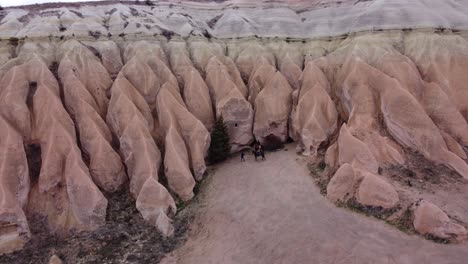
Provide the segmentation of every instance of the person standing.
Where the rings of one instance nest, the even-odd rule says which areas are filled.
[[[262,158],[262,160],[265,160],[265,155],[264,150],[262,145],[260,145],[259,150],[260,154]]]
[[[245,152],[243,151],[241,151],[241,162],[245,162]]]

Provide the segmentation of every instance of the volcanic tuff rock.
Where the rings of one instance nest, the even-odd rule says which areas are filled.
[[[209,132],[216,117],[223,116],[227,126],[233,151],[241,150],[257,139],[268,147],[280,145],[290,138],[298,143],[298,152],[316,158],[324,153],[328,171],[333,175],[327,186],[327,197],[333,201],[355,201],[363,205],[391,209],[407,198],[381,170],[409,165],[414,154],[432,166],[443,165],[461,178],[468,178],[467,154],[468,140],[468,79],[467,5],[458,0],[373,1],[257,1],[254,9],[250,1],[235,0],[221,3],[188,1],[176,4],[162,1],[153,7],[140,4],[105,3],[6,9],[0,12],[0,210],[0,254],[21,248],[31,237],[27,220],[34,214],[46,216],[52,230],[63,233],[72,230],[92,230],[104,223],[107,204],[104,194],[128,187],[136,200],[136,207],[146,220],[168,236],[174,231],[170,219],[176,212],[176,200],[191,200],[196,180],[202,179],[206,169],[204,160],[210,141]],[[442,237],[455,230],[461,239],[465,238],[461,229],[445,223],[446,217],[430,206],[421,206],[416,212],[415,229]],[[444,228],[431,224],[435,214],[426,211],[434,212],[443,222]],[[436,174],[427,174],[423,179],[438,178]]]
[[[453,222],[440,208],[433,204],[427,201],[421,200],[417,206],[414,212],[414,220],[413,224],[415,228],[419,233],[424,234],[429,234],[439,238],[446,239],[451,239],[462,240],[467,238],[468,234],[466,228],[462,226]]]

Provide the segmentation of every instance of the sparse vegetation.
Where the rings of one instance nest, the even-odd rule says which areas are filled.
[[[424,235],[424,237],[425,239],[433,241],[440,244],[449,244],[452,242],[448,239],[441,238],[431,235],[432,234],[428,234]]]
[[[345,202],[339,202],[337,206],[342,207],[348,208],[353,211],[363,213],[369,216],[370,216],[374,217],[378,219],[385,220],[391,215],[396,212],[397,208],[386,209],[379,206],[370,206],[364,205],[360,203],[354,197]]]
[[[413,220],[412,212],[411,212],[409,208],[406,208],[402,215],[397,219],[393,221],[389,221],[388,223],[396,227],[400,230],[406,233],[414,233]]]
[[[206,30],[203,31],[203,36],[207,38],[207,39],[211,39],[212,37],[212,35]]]
[[[321,162],[315,163],[310,163],[307,165],[311,175],[314,179],[322,195],[326,195],[326,191],[329,180],[327,176],[323,175],[325,171],[326,167],[326,163],[322,161]]]
[[[150,6],[154,6],[155,5],[153,1],[149,0],[146,0],[145,3],[146,5]]]
[[[15,37],[11,37],[10,39],[9,37],[9,44],[15,47],[17,47],[19,43],[19,39]]]
[[[89,31],[88,34],[96,39],[96,40],[99,39],[102,34],[100,31]]]
[[[137,9],[136,9],[132,7],[130,7],[130,12],[132,16],[139,16],[140,14]]]
[[[172,31],[171,31],[164,29],[160,29],[162,30],[162,34],[165,38],[166,37],[167,40],[170,40],[175,33]]]
[[[225,160],[229,157],[231,148],[229,142],[229,137],[226,125],[222,116],[217,119],[215,124],[211,132],[211,143],[208,152],[208,163],[215,163],[220,162]]]
[[[109,200],[105,225],[92,232],[78,232],[63,237],[50,232],[45,218],[34,215],[28,217],[32,234],[32,237],[23,250],[11,254],[0,256],[0,263],[14,263],[18,264],[37,263],[47,263],[52,254],[56,254],[66,263],[113,263],[118,259],[126,263],[158,263],[164,256],[184,243],[189,224],[193,221],[193,216],[188,209],[174,217],[173,225],[175,229],[174,236],[167,238],[162,237],[156,229],[145,221],[135,206],[135,200],[125,187],[124,190],[105,197]]]

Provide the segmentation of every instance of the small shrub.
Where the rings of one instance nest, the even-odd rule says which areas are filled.
[[[212,38],[212,35],[206,30],[204,30],[203,33],[202,33],[205,38],[210,39]]]
[[[424,235],[425,239],[433,241],[436,243],[443,244],[449,244],[452,242],[448,239],[440,238],[435,236],[431,234],[428,234]]]
[[[208,163],[215,163],[223,161],[227,159],[230,154],[231,148],[229,141],[229,137],[227,129],[222,116],[217,119],[215,124],[211,132],[211,143],[208,152]]]
[[[413,225],[413,221],[412,212],[407,208],[401,216],[397,219],[395,221],[389,222],[391,224],[398,228],[400,230],[406,233],[412,233],[414,232]]]
[[[98,38],[100,37],[102,33],[99,31],[89,31],[88,34],[96,39],[100,39]]]
[[[170,40],[175,33],[173,31],[165,30],[167,29],[162,29],[162,34],[165,38],[166,37],[167,40]]]
[[[15,37],[11,37],[9,40],[9,44],[15,47],[18,46],[19,42],[19,39]]]
[[[154,6],[155,4],[150,0],[146,0],[145,3],[146,5],[150,6]]]

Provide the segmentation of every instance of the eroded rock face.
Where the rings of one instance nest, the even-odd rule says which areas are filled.
[[[340,166],[330,181],[327,186],[327,197],[334,202],[340,201],[345,202],[354,197],[358,203],[367,206],[388,209],[396,207],[399,201],[399,196],[394,187],[377,174],[379,169],[377,161],[365,143],[353,136],[348,129],[346,123],[341,127],[338,141],[334,144],[338,144],[330,148],[327,154],[327,159],[330,167]]]
[[[265,77],[266,81],[261,90],[255,98],[254,102],[255,116],[253,131],[255,138],[263,145],[268,148],[273,148],[277,147],[283,143],[288,139],[288,125],[289,117],[292,101],[291,97],[292,89],[284,76],[279,71],[275,71]],[[260,66],[257,71],[261,70]]]
[[[112,136],[104,120],[107,112],[108,100],[106,95],[112,82],[106,70],[92,53],[87,49],[76,41],[71,41],[63,44],[62,49],[65,53],[62,57],[58,71],[59,77],[64,87],[64,101],[69,113],[75,121],[75,124],[79,134],[81,146],[86,155],[90,173],[95,183],[100,187],[106,191],[111,192],[119,189],[126,180],[127,177],[125,173],[124,167],[119,156],[111,146]]]
[[[214,115],[209,91],[208,87],[201,76],[198,70],[196,70],[191,61],[184,42],[172,42],[170,48],[170,59],[171,65],[181,86],[183,87],[182,94],[186,105],[189,111],[206,126],[206,128],[210,130],[214,123]]]
[[[2,186],[12,188],[2,196],[8,200],[2,202],[2,210],[9,215],[5,220],[5,233],[1,236],[2,241],[11,240],[1,246],[5,252],[17,249],[29,235],[29,230],[23,213],[22,208],[28,208],[28,212],[46,216],[52,229],[65,231],[73,229],[82,230],[93,230],[104,223],[107,201],[91,179],[88,168],[82,159],[81,152],[76,143],[75,129],[74,124],[62,104],[60,97],[59,86],[54,76],[49,70],[43,58],[32,51],[23,53],[19,58],[14,61],[15,66],[8,69],[1,82],[2,120],[6,121],[4,130],[7,134],[3,143],[6,148],[2,155],[2,159],[12,178]],[[33,181],[29,186],[28,164],[32,173]],[[29,163],[21,145],[25,144],[28,153]],[[16,144],[16,151],[6,151],[12,144]],[[12,190],[16,190],[14,195],[9,194]],[[10,111],[17,107],[18,111]],[[16,167],[13,171],[11,165]]]
[[[167,83],[163,87],[158,96],[158,114],[161,125],[165,135],[165,171],[170,187],[184,200],[190,200],[193,196],[193,188],[195,184],[190,168],[191,167],[197,180],[201,180],[206,168],[204,158],[207,152],[210,141],[209,133],[200,121],[195,118],[186,108],[176,88]]]
[[[23,137],[2,117],[0,117],[1,126],[2,128],[1,132],[0,147],[2,151],[0,158],[1,163],[0,188],[1,197],[0,202],[0,220],[2,224],[0,228],[2,235],[0,238],[0,252],[7,253],[20,249],[29,239],[31,235],[25,213],[23,210],[27,204],[30,187],[30,183],[27,158],[23,146]]]
[[[291,114],[291,120],[290,133],[292,138],[298,142],[298,151],[303,152],[304,155],[315,155],[319,146],[322,142],[327,140],[336,129],[337,125],[338,114],[334,104],[330,97],[331,89],[328,81],[320,69],[312,62],[307,64],[300,80],[301,87],[293,92],[293,108]]]
[[[313,159],[322,154],[333,176],[327,186],[327,197],[334,202],[354,200],[363,205],[388,209],[397,207],[401,196],[381,170],[409,164],[408,157],[414,153],[421,154],[428,164],[441,164],[467,179],[468,115],[467,93],[468,43],[463,34],[448,30],[441,33],[398,31],[398,26],[423,28],[444,25],[467,26],[462,5],[452,5],[439,1],[428,1],[446,15],[429,20],[418,15],[428,7],[419,1],[393,4],[413,15],[394,22],[394,17],[388,17],[389,1],[383,1],[378,11],[369,3],[297,1],[288,8],[266,0],[255,4],[263,8],[252,8],[252,3],[238,1],[218,4],[189,2],[155,8],[120,4],[89,7],[31,12],[19,8],[5,10],[0,25],[0,36],[10,41],[0,43],[0,254],[22,248],[30,236],[26,214],[37,213],[47,216],[51,230],[59,232],[71,230],[93,230],[104,222],[107,202],[102,193],[124,188],[126,180],[142,216],[168,237],[173,231],[170,217],[176,212],[175,200],[191,200],[196,180],[201,180],[206,170],[204,158],[210,143],[209,132],[216,117],[223,116],[227,125],[233,152],[246,147],[255,139],[266,145],[284,143],[289,137],[298,143],[298,152]],[[415,213],[415,228],[422,233],[447,238],[465,239],[466,232],[435,207],[426,203],[420,205]],[[321,21],[323,4],[331,14],[343,15],[341,20]],[[388,28],[390,23],[395,30],[351,35],[345,38],[343,34],[370,29]],[[160,182],[160,172],[168,179],[167,187]],[[279,20],[262,19],[273,13]]]
[[[136,199],[136,206],[146,220],[157,227],[166,236],[173,234],[173,228],[169,217],[176,212],[175,202],[165,187],[158,182],[158,174],[161,161],[161,154],[150,133],[154,123],[152,115],[148,105],[143,98],[131,84],[123,75],[119,75],[115,81],[112,90],[112,95],[107,116],[107,120],[114,133],[118,136],[120,143],[120,151],[127,168],[128,175],[130,179],[130,191]]]
[[[237,151],[244,146],[250,144],[253,139],[252,134],[253,110],[251,105],[244,97],[241,92],[232,80],[226,68],[216,57],[212,57],[208,63],[206,72],[206,82],[209,88],[216,111],[216,116],[222,116],[228,128],[228,131],[233,152]]]

